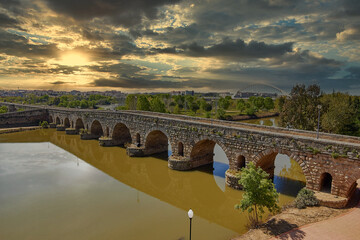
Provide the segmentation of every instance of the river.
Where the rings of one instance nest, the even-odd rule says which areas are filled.
[[[193,239],[227,239],[246,232],[247,214],[234,209],[234,205],[240,201],[243,192],[225,186],[224,174],[229,164],[222,149],[216,144],[214,165],[190,171],[174,171],[167,167],[167,154],[140,158],[131,158],[126,155],[126,149],[119,147],[100,147],[97,140],[82,141],[78,135],[73,136],[50,129],[37,130],[0,135],[0,239],[127,239],[188,239],[189,229],[188,209],[192,208],[194,212],[192,229]],[[304,177],[298,164],[284,155],[278,155],[275,164],[275,185],[280,194],[280,205],[293,200],[299,189],[304,186]]]

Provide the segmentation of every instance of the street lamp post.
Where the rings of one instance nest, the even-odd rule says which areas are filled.
[[[319,139],[319,134],[320,120],[320,113],[322,106],[320,105],[317,106],[318,110],[318,119],[317,134],[317,139]]]
[[[191,240],[191,231],[192,221],[193,215],[193,211],[190,209],[188,212],[188,216],[190,220],[190,233],[189,237],[190,235],[189,240]]]

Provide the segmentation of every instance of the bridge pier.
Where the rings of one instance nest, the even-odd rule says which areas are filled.
[[[139,146],[138,148],[135,144],[131,144],[131,145],[127,147],[127,154],[131,157],[141,157],[148,156],[159,153],[163,153],[168,151],[168,145],[159,145],[156,147],[150,146],[152,147],[147,146],[149,147]]]
[[[190,170],[204,165],[212,164],[213,162],[213,155],[212,153],[210,154],[204,155],[201,157],[190,160],[189,158],[181,156],[177,156],[171,155],[168,159],[168,166],[170,169],[182,171],[186,170]]]
[[[101,136],[90,133],[82,133],[80,136],[80,137],[82,140],[86,140],[99,139],[100,137]]]
[[[56,123],[50,123],[49,126],[49,128],[56,128]]]
[[[74,128],[66,128],[65,131],[67,135],[77,135],[78,133],[78,131]]]
[[[124,145],[123,141],[114,139],[113,138],[105,137],[101,137],[100,139],[99,137],[99,142],[100,146],[107,147],[116,146],[120,146]]]
[[[56,130],[59,131],[65,131],[65,129],[66,129],[64,125],[56,125]]]

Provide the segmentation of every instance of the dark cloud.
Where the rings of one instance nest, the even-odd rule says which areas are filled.
[[[71,17],[77,20],[84,21],[92,20],[94,18],[103,18],[115,24],[126,26],[128,27],[140,23],[143,16],[145,16],[150,19],[156,18],[157,14],[157,8],[169,4],[174,4],[180,2],[180,0],[134,0],[130,1],[122,0],[104,0],[100,1],[96,0],[79,0],[75,1],[71,0],[64,0],[60,1],[56,0],[46,0],[50,8],[57,12]]]
[[[0,27],[5,28],[19,28],[19,23],[21,23],[17,20],[13,18],[11,18],[7,15],[2,13],[0,13]]]
[[[251,59],[266,58],[270,58],[277,57],[283,55],[288,52],[292,52],[293,43],[287,43],[275,45],[276,44],[267,44],[263,42],[251,41],[247,43],[240,39],[233,41],[229,40],[225,40],[221,43],[206,48],[195,43],[188,45],[182,45],[178,47],[173,48],[159,49],[152,49],[160,53],[178,53],[193,57],[214,57],[225,58],[234,60]]]
[[[52,82],[49,84],[56,85],[64,85],[72,83],[76,83],[74,82],[70,82],[58,81],[54,81],[56,82]]]
[[[31,58],[34,57],[53,58],[58,55],[58,47],[54,44],[40,45],[30,44],[29,41],[25,37],[10,33],[6,31],[0,29],[0,51],[5,54],[10,55],[21,57],[27,57]]]

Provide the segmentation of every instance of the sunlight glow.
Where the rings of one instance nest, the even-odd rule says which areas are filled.
[[[60,62],[61,64],[71,66],[78,66],[87,65],[89,62],[88,57],[83,54],[75,52],[71,52],[73,53],[68,53],[63,55]]]

